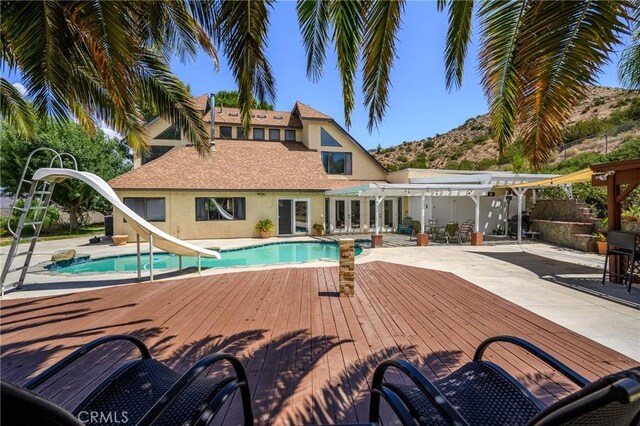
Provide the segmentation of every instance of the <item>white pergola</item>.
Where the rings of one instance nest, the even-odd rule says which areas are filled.
[[[511,187],[531,182],[554,178],[559,175],[521,174],[506,172],[461,172],[461,173],[423,177],[410,178],[408,183],[373,183],[332,190],[325,192],[325,196],[339,196],[370,197],[375,198],[375,235],[379,234],[380,227],[379,220],[379,208],[385,197],[421,197],[421,232],[425,232],[425,197],[437,196],[460,197],[470,197],[475,205],[475,211],[474,232],[479,232],[480,222],[480,196],[487,196],[489,192],[498,187]],[[522,197],[525,191],[520,194],[514,187],[514,191],[518,196],[518,242],[520,242],[520,237],[522,217]]]

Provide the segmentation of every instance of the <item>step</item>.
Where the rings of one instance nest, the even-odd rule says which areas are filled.
[[[30,222],[24,223],[23,227],[24,226],[27,226],[40,225],[44,222],[40,221],[37,221],[39,222]]]
[[[31,254],[33,253],[33,250],[29,250],[21,252],[15,254],[14,257],[15,257]]]
[[[22,266],[15,268],[9,270],[8,273],[10,273],[22,270],[28,268],[29,265],[22,265]]]

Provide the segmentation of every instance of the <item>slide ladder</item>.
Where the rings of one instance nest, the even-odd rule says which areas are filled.
[[[57,162],[60,168],[64,168],[63,158],[69,158],[77,171],[77,163],[74,157],[66,153],[61,153],[49,148],[38,148],[30,153],[28,157],[15,193],[14,203],[12,204],[7,227],[13,238],[12,243],[6,257],[0,278],[0,283],[2,295],[7,288],[21,288],[26,276],[36,244],[42,228],[55,186],[55,182],[31,179],[26,178],[35,154],[46,154],[50,155],[49,167],[53,167]],[[15,272],[19,272],[19,278],[13,283],[6,283],[7,276]],[[18,267],[11,268],[19,256],[25,258]],[[13,228],[12,219],[17,216],[19,212],[19,219],[15,231]],[[25,198],[23,196],[23,188],[29,185],[29,190]],[[23,235],[24,231],[29,228],[33,230],[27,236]],[[27,250],[20,251],[21,247],[25,247],[28,242]],[[20,206],[19,200],[25,200]]]

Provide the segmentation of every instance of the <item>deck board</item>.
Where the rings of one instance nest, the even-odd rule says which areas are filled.
[[[182,372],[205,354],[220,351],[233,353],[241,359],[249,375],[256,416],[259,424],[309,424],[366,421],[370,380],[373,369],[382,360],[392,357],[409,359],[431,378],[442,377],[470,360],[479,341],[498,334],[522,336],[548,351],[589,379],[638,364],[635,361],[530,312],[450,273],[380,262],[356,265],[356,295],[352,298],[338,298],[338,268],[284,268],[265,271],[229,273],[198,278],[117,287],[53,297],[1,301],[1,378],[20,384],[87,341],[107,334],[130,333],[144,339],[156,357]],[[70,409],[106,375],[131,356],[126,345],[114,345],[87,357],[78,370],[62,373],[51,383],[38,391]],[[513,373],[545,403],[550,403],[575,388],[569,382],[520,350],[500,345],[486,355]],[[226,424],[240,424],[242,414],[236,397],[218,416]],[[390,380],[405,380],[395,374]]]

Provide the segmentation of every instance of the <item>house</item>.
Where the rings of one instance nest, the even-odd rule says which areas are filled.
[[[390,173],[344,129],[330,117],[300,102],[296,102],[291,111],[251,110],[251,131],[245,135],[242,128],[240,113],[237,108],[216,107],[214,118],[215,148],[210,155],[200,156],[171,124],[160,118],[150,121],[148,128],[152,141],[149,155],[135,157],[133,170],[108,182],[126,205],[166,232],[183,239],[256,237],[254,226],[260,219],[271,219],[275,225],[275,235],[311,235],[313,224],[321,223],[329,233],[358,232],[392,232],[407,215],[422,220],[433,218],[440,221],[476,219],[476,232],[491,232],[518,211],[503,185],[539,179],[541,175],[518,175],[511,173],[408,169]],[[132,241],[136,236],[118,212],[114,212],[114,230],[116,234],[128,234]],[[204,121],[210,123],[207,95],[194,98]]]

